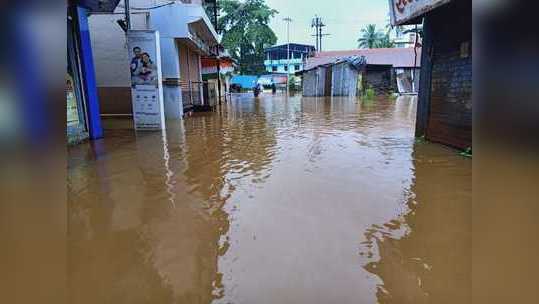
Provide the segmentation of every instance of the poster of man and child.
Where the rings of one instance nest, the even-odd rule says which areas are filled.
[[[149,53],[142,50],[141,46],[136,46],[132,49],[133,55],[130,66],[132,85],[157,85],[157,74],[156,67]]]

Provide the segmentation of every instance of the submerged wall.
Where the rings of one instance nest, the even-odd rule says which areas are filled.
[[[327,68],[325,67],[319,67],[308,71],[303,74],[303,96],[309,97],[322,96],[326,96],[326,93],[329,94],[329,92],[326,92],[326,88]]]
[[[386,66],[368,65],[364,73],[363,80],[363,88],[372,88],[377,95],[384,95],[390,92],[397,92],[396,84],[396,80],[394,74],[393,68],[390,66]]]
[[[347,63],[340,63],[332,66],[332,96],[348,96],[353,97],[357,95],[358,71],[354,69]]]

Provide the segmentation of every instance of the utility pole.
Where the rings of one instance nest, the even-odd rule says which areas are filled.
[[[319,37],[320,43],[319,41],[320,52],[322,52],[322,27],[325,25],[321,22],[320,21],[319,30]]]
[[[125,12],[125,21],[127,30],[129,30],[131,29],[130,14],[130,7],[129,0],[124,0]]]
[[[315,16],[312,20],[311,28],[315,28],[315,35],[311,35],[316,37],[316,48],[318,52],[322,52],[322,40],[323,36],[327,36],[331,34],[324,34],[322,33],[323,29],[326,25],[323,23],[322,18],[321,18],[316,15]]]
[[[218,42],[216,49],[216,53],[217,71],[217,75],[218,95],[218,101],[220,105],[221,103],[221,93],[220,62],[220,45]],[[213,6],[214,22],[214,26],[217,33],[219,33],[218,24],[218,11],[217,0],[214,0]],[[225,97],[225,103],[226,101],[226,95]]]
[[[312,19],[311,28],[315,27],[315,35],[311,35],[314,36],[315,36],[316,48],[317,51],[319,51],[319,41],[318,30],[319,18],[316,14],[315,17]]]
[[[290,64],[290,31],[289,33],[290,24],[293,20],[289,17],[283,19],[286,23],[287,21],[287,70],[287,96],[289,93],[289,86]]]

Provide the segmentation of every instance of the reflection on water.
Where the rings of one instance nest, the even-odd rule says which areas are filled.
[[[264,95],[255,101],[250,95],[238,95],[215,113],[198,114],[179,122],[167,122],[167,132],[134,133],[129,120],[105,120],[106,139],[72,148],[69,153],[69,282],[71,303],[447,303],[469,303],[469,260],[471,184],[471,161],[460,157],[453,151],[434,144],[414,143],[415,99],[403,96],[396,101],[379,100],[368,104],[345,98],[307,98]]]
[[[471,162],[436,145],[418,144],[414,150],[414,182],[408,195],[404,212],[397,217],[383,224],[374,224],[364,232],[365,240],[362,244],[360,255],[366,257],[365,269],[379,276],[384,282],[377,287],[377,295],[379,303],[470,303],[471,297]]]

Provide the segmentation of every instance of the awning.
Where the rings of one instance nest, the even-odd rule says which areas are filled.
[[[74,0],[75,4],[83,7],[88,9],[91,12],[113,12],[116,8],[120,0]]]

